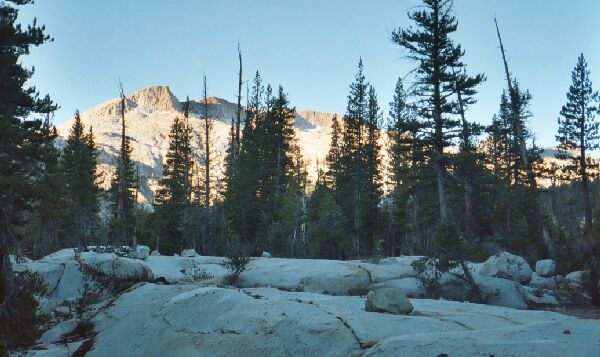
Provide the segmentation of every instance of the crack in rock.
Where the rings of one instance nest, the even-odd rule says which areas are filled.
[[[259,294],[253,294],[250,292],[243,289],[239,289],[238,291],[240,291],[249,296],[255,299],[260,300],[268,300],[268,298]]]
[[[360,348],[364,350],[370,348],[378,342],[376,341],[371,341],[363,342],[360,338],[355,331],[345,319],[333,313],[323,309],[319,305],[314,303],[314,301],[310,300],[306,301],[296,298],[292,299],[287,300],[295,302],[314,306],[316,308],[322,312],[334,317],[338,320],[350,331]]]
[[[50,295],[56,291],[66,270],[66,263],[61,263],[60,265],[62,268],[62,270],[58,278],[55,286],[52,290],[47,293],[47,295]]]
[[[444,318],[435,313],[431,314],[416,311],[412,313],[412,315],[417,316],[422,316],[431,318],[439,320],[439,321],[453,323],[458,325],[469,331],[475,330],[475,329],[466,324],[459,321],[453,320],[449,318]]]
[[[360,269],[364,270],[367,274],[368,276],[370,286],[372,284],[373,284],[372,274],[371,273],[368,269],[361,265],[356,266]]]

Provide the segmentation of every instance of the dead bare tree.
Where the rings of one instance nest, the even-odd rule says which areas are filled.
[[[539,203],[539,196],[537,190],[537,182],[533,171],[532,164],[528,157],[525,134],[522,125],[522,115],[519,100],[521,95],[513,84],[513,79],[510,73],[497,20],[494,16],[494,22],[496,27],[498,39],[503,61],[506,79],[508,87],[512,118],[515,126],[520,154],[526,172],[529,185],[535,200]],[[537,240],[542,240],[552,255],[554,254],[555,250],[554,244],[550,238],[547,228],[543,224],[541,220],[541,215],[539,210],[540,204],[535,204],[533,210],[533,220],[536,230]]]
[[[213,137],[213,123],[210,118],[208,89],[206,76],[204,73],[203,78],[203,87],[202,124],[204,162],[202,175],[203,177],[203,223],[204,229],[202,249],[205,254],[210,250],[210,241],[209,237],[210,233],[210,213],[212,198],[212,191],[213,187],[212,182],[212,172],[214,168],[213,158],[215,141]]]

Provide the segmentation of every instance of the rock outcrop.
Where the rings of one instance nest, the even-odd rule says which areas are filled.
[[[268,258],[253,258],[240,277],[238,287],[221,287],[230,272],[224,265],[226,258],[205,256],[163,256],[150,254],[143,259],[126,257],[106,249],[101,253],[65,249],[36,261],[12,259],[16,271],[30,270],[38,273],[48,287],[48,293],[40,298],[41,310],[53,316],[53,326],[43,334],[37,350],[25,351],[23,355],[71,355],[79,348],[85,348],[90,356],[121,355],[235,355],[242,351],[247,355],[457,355],[562,355],[567,356],[600,355],[600,346],[596,342],[600,321],[580,319],[546,311],[528,311],[527,308],[554,308],[572,304],[574,299],[586,298],[580,287],[585,277],[584,271],[563,277],[546,278],[533,273],[529,287],[518,282],[519,270],[497,257],[482,265],[468,263],[479,289],[481,304],[468,303],[475,292],[457,270],[444,273],[438,284],[442,300],[430,300],[431,293],[422,286],[411,264],[420,257],[387,258],[377,262]],[[492,276],[481,274],[491,267],[499,271]],[[78,335],[74,332],[85,328],[88,333]]]
[[[133,356],[162,355],[188,355],[223,356],[244,354],[248,356],[271,355],[355,356],[359,355],[378,356],[402,355],[413,356],[437,356],[444,353],[450,356],[482,355],[486,356],[531,355],[591,356],[600,354],[600,345],[596,342],[600,321],[584,320],[551,312],[525,311],[476,304],[422,299],[411,300],[414,310],[410,316],[368,312],[364,308],[365,299],[361,297],[335,296],[300,292],[290,292],[266,288],[244,289],[228,289],[190,285],[165,285],[143,284],[120,296],[114,303],[97,313],[91,320],[96,334],[88,356],[128,355]],[[46,351],[31,351],[32,355],[74,347],[67,345],[49,344]],[[74,327],[72,322],[66,321],[64,331]]]
[[[547,260],[543,260],[537,261],[535,267],[536,271],[536,274],[542,277],[551,277],[555,275],[556,268],[556,264],[554,260],[548,259]]]
[[[521,283],[528,283],[531,279],[533,273],[529,265],[524,258],[512,254],[507,252],[501,252],[490,257],[483,265],[479,271],[480,276],[481,275],[509,279],[513,279]]]
[[[388,313],[398,315],[405,315],[410,314],[413,310],[413,306],[406,296],[403,290],[395,288],[384,288],[373,291],[370,291],[367,295],[365,303],[365,310],[371,312]]]

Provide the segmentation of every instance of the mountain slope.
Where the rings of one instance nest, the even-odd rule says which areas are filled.
[[[133,149],[132,158],[138,164],[141,184],[138,201],[152,204],[155,191],[158,187],[158,181],[162,175],[162,163],[168,149],[168,136],[171,125],[176,116],[182,116],[183,103],[171,92],[168,86],[157,86],[142,89],[126,97],[127,107],[126,117],[127,133],[130,137]],[[102,187],[106,189],[110,186],[120,142],[120,108],[119,99],[112,99],[82,113],[81,118],[86,128],[92,126],[100,152],[99,159],[99,169],[102,176]],[[329,129],[333,114],[310,111],[298,111],[295,120],[295,126],[310,177],[313,183],[317,172],[317,161],[323,161],[327,151],[330,139]],[[219,158],[224,159],[231,121],[235,116],[237,105],[220,98],[208,97],[209,116],[213,122],[215,143]],[[190,123],[196,132],[200,133],[202,101],[191,101]],[[72,117],[58,128],[61,137],[66,138],[73,121]],[[217,168],[213,174],[217,177],[222,177],[221,169]]]

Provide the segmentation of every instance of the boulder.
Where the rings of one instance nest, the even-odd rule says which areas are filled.
[[[128,257],[136,259],[140,259],[142,260],[147,258],[150,254],[150,249],[148,246],[142,245],[137,245],[128,255]]]
[[[181,257],[196,257],[198,255],[194,249],[184,249],[181,253]]]
[[[159,251],[155,250],[153,250],[150,254],[150,256],[159,256],[161,255]]]
[[[566,281],[571,284],[574,285],[578,286],[582,286],[584,281],[588,274],[586,271],[577,271],[569,273],[565,277]]]
[[[242,273],[237,283],[239,288],[266,287],[271,287],[285,290],[302,291],[335,295],[366,295],[370,289],[371,282],[371,273],[367,270],[349,262],[331,260],[303,259],[260,258],[251,259],[246,271]]]
[[[39,340],[40,342],[45,343],[51,343],[60,341],[64,335],[69,333],[73,331],[81,321],[77,319],[70,319],[66,320],[60,322],[48,330],[43,333]]]
[[[269,252],[263,251],[262,253],[262,257],[265,258],[272,258],[272,256]]]
[[[144,262],[151,270],[155,280],[165,282],[171,284],[184,284],[197,283],[202,280],[203,284],[216,283],[222,281],[224,277],[228,275],[230,271],[222,265],[224,258],[216,259],[213,257],[200,256],[193,259],[160,255],[162,256],[150,256]],[[211,276],[214,277],[209,281],[201,278],[207,278]]]
[[[94,288],[94,282],[87,280],[78,262],[74,260],[74,254],[72,248],[69,257],[66,250],[45,257],[39,260],[13,265],[14,272],[21,272],[26,270],[37,273],[39,277],[43,282],[46,287],[46,294],[39,300],[41,313],[51,313],[58,306],[68,299],[76,299],[80,297],[85,289],[85,283],[88,282],[89,287]]]
[[[97,253],[87,252],[85,253],[81,253],[81,262],[89,268],[101,274],[115,278],[119,280],[132,281],[148,281],[154,278],[151,270],[144,262],[137,259],[133,259],[124,257],[119,257],[112,253]]]
[[[538,308],[559,307],[560,303],[552,291],[544,289],[534,288],[526,286],[522,286],[523,290],[528,303],[530,307],[534,308]]]
[[[365,310],[371,312],[375,312],[388,313],[398,315],[405,315],[410,314],[413,310],[413,306],[406,296],[404,290],[393,288],[385,288],[368,292],[365,304]]]
[[[515,280],[521,283],[528,283],[532,278],[533,273],[529,265],[524,258],[512,254],[507,252],[501,252],[488,258],[479,271],[479,274],[485,276],[501,278],[506,279]]]
[[[54,309],[54,311],[55,315],[59,317],[66,318],[71,316],[71,310],[69,307],[63,306],[59,306]]]
[[[517,309],[527,309],[528,305],[523,292],[519,290],[520,284],[516,282],[505,279],[485,276],[474,274],[473,277],[480,290],[482,302],[486,304]],[[477,299],[477,297],[472,295],[472,289],[464,278],[458,275],[450,273],[444,273],[439,282],[440,297],[450,300],[459,301],[468,301],[471,299]]]
[[[532,280],[528,283],[528,285],[534,288],[545,289],[554,289],[558,288],[557,279],[558,281],[562,280],[562,276],[544,277],[541,276],[536,273],[535,272],[532,276]]]
[[[545,259],[547,260],[541,260],[536,262],[535,271],[536,269],[536,274],[542,277],[551,277],[555,275],[556,265],[555,261],[550,259]]]
[[[379,283],[372,285],[370,289],[375,290],[385,288],[394,288],[398,289],[403,290],[406,296],[410,298],[423,298],[427,297],[427,293],[425,289],[416,278],[412,277],[405,278],[389,280]]]

